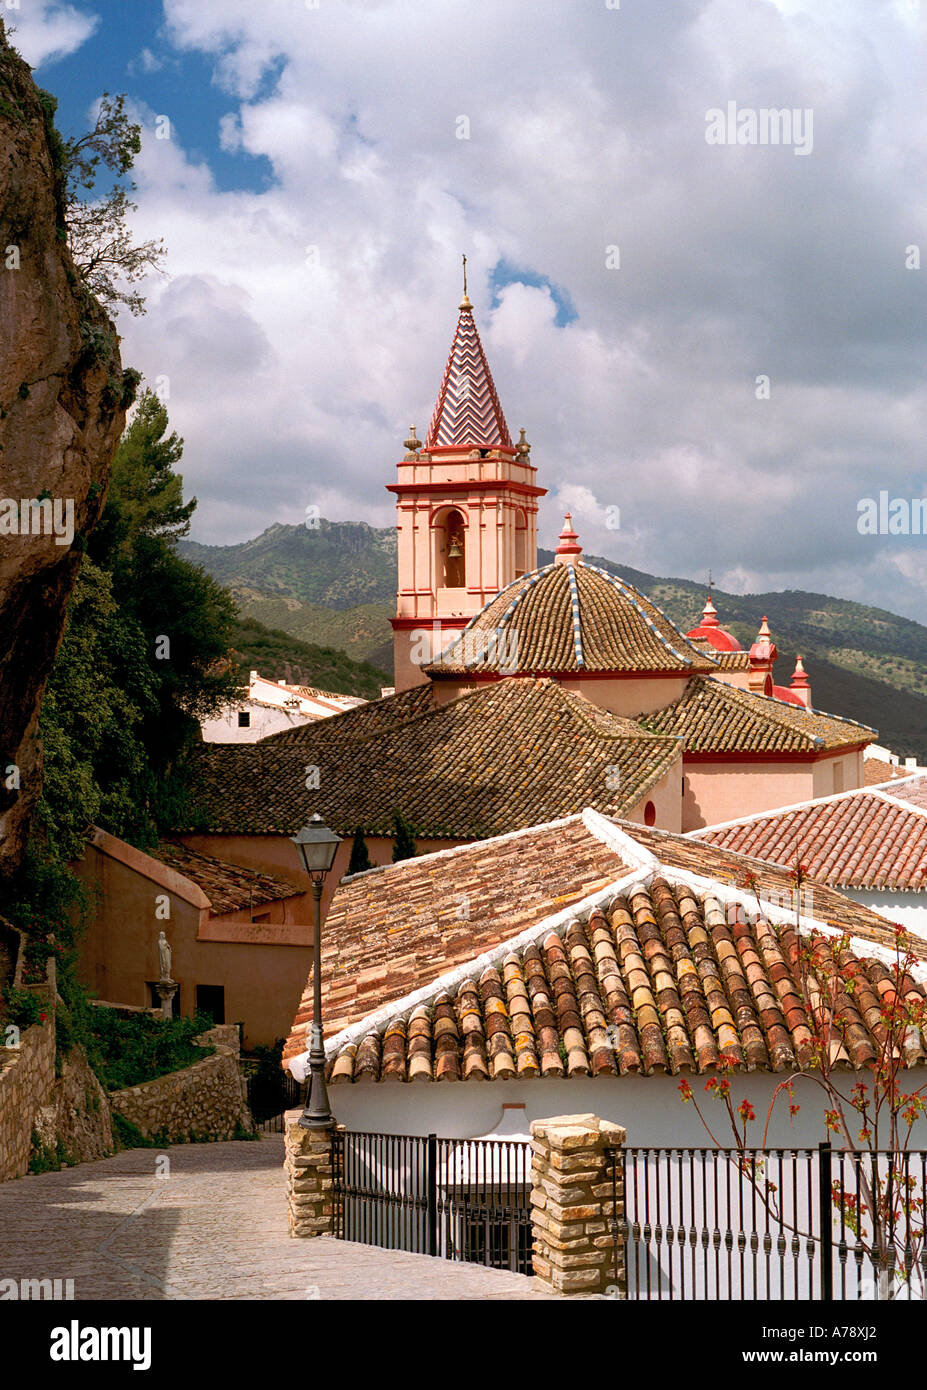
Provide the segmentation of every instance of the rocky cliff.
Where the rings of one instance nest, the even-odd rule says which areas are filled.
[[[36,87],[29,68],[8,45],[0,20],[0,880],[17,864],[41,781],[41,751],[36,732],[39,706],[64,627],[66,609],[86,537],[97,521],[103,505],[112,457],[134,389],[135,374],[123,372],[114,325],[77,278],[66,246],[60,140],[54,128],[54,100]]]

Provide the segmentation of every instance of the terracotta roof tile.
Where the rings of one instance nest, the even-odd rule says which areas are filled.
[[[855,791],[692,832],[692,837],[713,845],[793,868],[799,861],[809,878],[838,887],[900,891],[924,891],[927,884],[927,780],[915,778],[905,793],[903,781],[883,788],[860,788]]]
[[[693,645],[655,604],[628,582],[579,560],[574,564],[551,564],[517,578],[491,600],[426,672],[433,677],[465,674],[636,671],[654,670],[686,673],[717,670],[714,654]]]
[[[351,833],[360,824],[368,834],[392,836],[394,811],[402,811],[419,836],[452,839],[480,839],[573,813],[589,804],[610,815],[628,812],[680,756],[678,743],[603,710],[549,680],[508,679],[438,706],[431,683],[407,694],[368,704],[250,745],[203,744],[196,752],[192,793],[197,819],[187,827],[231,834],[294,833],[317,811],[338,833]]]
[[[733,687],[716,678],[695,675],[689,682],[682,696],[672,704],[637,721],[652,731],[681,737],[687,753],[738,751],[821,751],[842,746],[869,742],[876,731],[857,723]]]
[[[497,1079],[520,1074],[571,1076],[712,1072],[721,1064],[780,1073],[814,1062],[811,1022],[803,1001],[799,955],[803,946],[789,922],[747,921],[741,909],[723,910],[717,898],[659,875],[620,894],[604,909],[596,909],[505,955],[500,965],[462,979],[453,992],[416,1006],[406,1026],[400,1001],[395,1017],[366,1036],[360,1048],[347,1041],[329,1062],[332,1083],[397,1078],[417,1060],[423,1079]],[[812,947],[816,964],[825,976],[847,984],[824,1017],[833,1027],[833,1065],[859,1071],[876,1057],[881,1026],[876,990],[890,986],[886,966],[839,947],[838,940],[818,938]],[[927,1057],[927,1039],[914,1027],[905,1046],[905,1065],[921,1065]],[[904,991],[924,1002],[924,988],[908,977]],[[447,1016],[456,1014],[457,1028],[430,1035]],[[420,1021],[412,1050],[412,1021]]]
[[[725,884],[742,887],[753,876],[761,890],[784,904],[794,903],[796,888],[791,865],[783,865],[733,850],[728,845],[715,845],[703,830],[679,835],[640,826],[628,827],[637,842],[654,853],[665,866],[689,871]],[[803,888],[802,912],[809,904],[816,918],[839,931],[844,931],[894,950],[895,940],[892,925],[877,912],[848,898],[834,888],[821,881]]]
[[[633,872],[643,853],[655,856],[668,883],[679,869],[718,885],[707,897],[686,886],[642,888],[593,913],[559,943],[536,943],[504,959],[475,988],[464,1015],[448,998],[433,1008],[434,1079],[459,1079],[464,1065],[482,1075],[479,1049],[461,1052],[459,1045],[481,1011],[480,989],[490,1013],[507,1013],[506,1051],[518,1073],[555,1075],[584,1065],[591,1075],[615,1065],[620,1072],[679,1066],[690,1054],[699,1070],[716,1064],[727,1043],[751,1066],[769,1051],[775,1071],[788,1064],[801,1022],[787,979],[790,969],[777,942],[728,919],[720,898],[722,888],[737,888],[778,903],[791,916],[795,887],[789,870],[693,838],[599,817],[577,817],[410,860],[346,879],[337,890],[323,932],[322,979],[325,1026],[328,1037],[426,985]],[[895,931],[883,917],[824,884],[815,884],[811,905],[804,894],[801,911],[835,930],[894,950]],[[283,1053],[285,1060],[303,1051],[313,1004],[309,980]],[[611,1052],[604,1054],[601,1029],[607,1029]],[[573,1053],[561,1054],[567,1028]]]
[[[334,895],[323,933],[323,1002],[327,1032],[332,1032],[414,989],[425,977],[435,977],[621,876],[630,865],[586,828],[579,815],[561,823],[478,843],[463,849],[423,856],[345,879]],[[530,997],[531,977],[509,978],[503,972],[498,981],[485,987],[499,997]],[[308,982],[285,1056],[301,1051],[304,1022],[311,1016],[312,991]],[[451,1015],[443,1015],[441,1032],[451,1032]]]
[[[198,885],[209,899],[212,914],[219,915],[251,906],[255,907],[304,893],[305,889],[282,877],[244,868],[198,852],[180,843],[162,840],[157,847],[145,852]]]

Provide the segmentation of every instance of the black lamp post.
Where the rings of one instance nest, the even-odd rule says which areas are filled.
[[[291,840],[297,846],[303,866],[312,881],[314,905],[313,1013],[309,1059],[310,1078],[306,1105],[298,1122],[301,1127],[312,1130],[331,1128],[335,1122],[329,1107],[324,1071],[325,1063],[321,1009],[321,901],[325,876],[331,870],[341,839],[329,829],[317,813]]]

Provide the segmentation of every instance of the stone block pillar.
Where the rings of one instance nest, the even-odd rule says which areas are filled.
[[[303,1111],[295,1108],[285,1114],[285,1156],[284,1169],[286,1184],[289,1233],[295,1237],[312,1237],[332,1234],[334,1209],[332,1135],[330,1130],[312,1131],[301,1128],[297,1122]]]
[[[615,1223],[624,1221],[624,1194],[619,1173],[613,1190],[611,1166],[605,1151],[607,1147],[621,1147],[625,1141],[625,1129],[588,1113],[543,1119],[532,1123],[532,1191],[533,1269],[539,1281],[558,1295],[602,1294],[616,1287],[620,1298],[625,1293],[623,1256],[619,1253],[617,1278],[615,1264]]]

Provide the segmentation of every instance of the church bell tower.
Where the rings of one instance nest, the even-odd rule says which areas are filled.
[[[396,496],[398,544],[397,608],[394,620],[395,687],[399,692],[426,680],[421,667],[439,654],[479,610],[516,577],[537,567],[537,501],[547,490],[537,486],[523,431],[513,446],[475,323],[465,279],[456,330],[424,447],[411,427],[404,458],[397,464],[397,480],[387,487]]]

